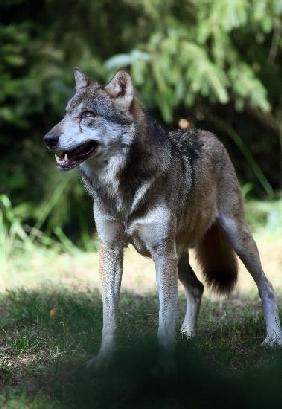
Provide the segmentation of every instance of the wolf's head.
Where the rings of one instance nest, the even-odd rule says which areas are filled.
[[[74,69],[74,73],[76,84],[76,90],[75,95],[71,98],[67,104],[63,119],[56,125],[44,136],[44,140],[49,150],[54,151],[57,165],[60,169],[68,170],[73,168],[91,157],[91,160],[107,160],[112,151],[125,149],[132,143],[135,132],[135,123],[133,110],[134,100],[134,92],[132,82],[128,73],[124,71],[119,71],[106,86],[100,86],[98,83],[90,81],[85,74],[78,69]]]

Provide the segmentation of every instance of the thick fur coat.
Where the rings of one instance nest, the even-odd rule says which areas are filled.
[[[263,307],[266,323],[267,335],[264,343],[268,345],[280,345],[282,341],[278,312],[272,288],[262,269],[257,248],[246,223],[242,197],[234,168],[222,143],[210,132],[197,129],[178,130],[168,133],[146,113],[136,98],[130,76],[124,71],[118,72],[106,87],[89,80],[83,73],[75,69],[76,92],[67,105],[64,117],[44,138],[48,148],[56,153],[57,166],[65,171],[79,166],[85,187],[94,200],[94,216],[101,244],[100,257],[100,272],[102,280],[103,318],[102,344],[98,356],[90,362],[100,363],[108,359],[115,346],[115,336],[117,324],[118,303],[122,273],[123,250],[130,242],[143,255],[151,257],[155,263],[160,303],[158,336],[160,342],[162,362],[167,366],[171,365],[175,334],[175,323],[177,307],[177,278],[181,280],[187,294],[187,309],[181,331],[188,336],[194,336],[204,286],[190,267],[188,249],[194,248],[207,283],[219,292],[229,292],[236,283],[237,271],[236,253],[241,259],[257,284]]]

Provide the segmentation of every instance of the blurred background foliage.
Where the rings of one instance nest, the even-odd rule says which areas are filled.
[[[282,109],[281,81],[282,75],[281,0],[118,0],[113,2],[109,0],[60,0],[27,1],[21,0],[0,0],[0,193],[6,194],[1,198],[2,225],[11,230],[14,222],[7,220],[7,211],[12,213],[17,225],[13,234],[18,235],[32,234],[38,240],[42,232],[68,245],[69,238],[87,249],[93,229],[91,203],[80,185],[77,171],[62,174],[56,170],[53,158],[48,155],[42,143],[42,136],[60,119],[66,102],[73,92],[72,67],[78,65],[97,81],[106,82],[119,67],[126,67],[132,74],[138,94],[148,109],[169,128],[177,127],[180,118],[187,118],[190,125],[209,129],[217,133],[228,149],[236,168],[245,193],[250,199],[263,199],[265,204],[259,208],[258,220],[266,219],[269,200],[279,199],[281,184],[281,155]]]

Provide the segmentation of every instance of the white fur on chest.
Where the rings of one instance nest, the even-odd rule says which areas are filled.
[[[105,190],[112,201],[111,203],[112,207],[116,209],[116,214],[124,215],[124,217],[128,216],[135,211],[143,200],[146,194],[153,184],[155,179],[154,177],[141,183],[137,188],[136,191],[130,201],[128,203],[128,197],[124,197],[124,186],[122,186],[118,176],[124,165],[124,152],[120,152],[120,154],[110,157],[106,164],[105,163],[99,164],[96,163],[95,169],[90,161],[86,162],[81,165],[81,170],[90,183],[86,187],[90,194],[95,198],[95,185],[96,185]]]
[[[125,205],[123,196],[121,192],[120,186],[120,182],[118,176],[117,176],[119,171],[122,167],[124,159],[121,154],[117,156],[113,157],[109,160],[107,165],[99,172],[98,178],[100,186],[103,186],[107,191],[110,197],[114,199],[116,206],[117,212],[121,212]]]
[[[138,218],[128,224],[123,220],[117,219],[103,212],[103,211],[98,204],[94,202],[94,215],[98,234],[102,243],[114,247],[119,246],[124,247],[131,243],[134,245],[138,252],[145,255],[152,255],[156,247],[165,241],[170,234],[173,222],[169,210],[165,205],[159,205],[151,210],[143,217]]]
[[[164,204],[160,204],[147,212],[143,217],[135,219],[126,229],[126,233],[130,240],[130,241],[141,254],[148,255],[153,255],[157,247],[161,245],[165,242],[171,233],[173,228],[173,220],[170,211]]]
[[[119,171],[123,168],[125,155],[122,150],[120,153],[112,156],[110,154],[108,159],[103,158],[100,162],[97,159],[94,167],[91,161],[84,162],[81,166],[82,171],[90,182],[92,187],[93,192],[92,196],[96,197],[95,196],[95,184],[106,191],[108,195],[112,199],[115,204],[117,212],[121,212],[125,205],[123,196],[120,187],[120,182],[118,176]]]

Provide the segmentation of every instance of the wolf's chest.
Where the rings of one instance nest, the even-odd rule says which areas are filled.
[[[81,170],[83,184],[85,188],[88,193],[95,201],[103,203],[103,207],[111,214],[116,217],[118,216],[120,217],[127,212],[128,204],[128,199],[122,190],[118,179],[114,173],[114,175],[109,172],[104,172],[98,177],[93,177],[93,175],[86,172],[83,167]]]

